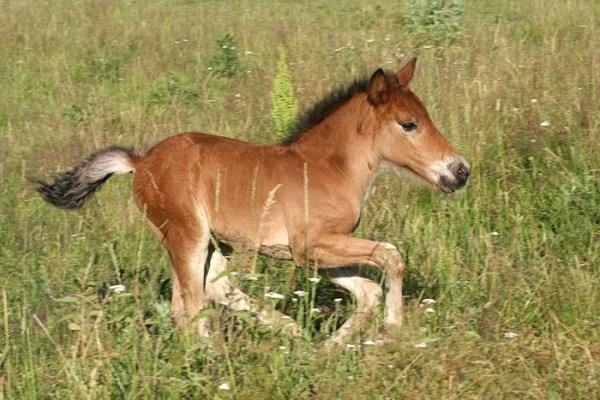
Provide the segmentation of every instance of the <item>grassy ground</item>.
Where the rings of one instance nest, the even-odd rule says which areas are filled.
[[[483,399],[588,399],[600,397],[600,269],[600,106],[600,9],[595,0],[476,1],[464,6],[461,37],[453,43],[437,40],[453,31],[445,25],[411,34],[408,8],[393,1],[295,2],[111,1],[0,1],[0,399],[81,398],[362,399],[382,398]],[[353,300],[324,281],[314,284],[289,264],[259,258],[259,280],[241,282],[259,300],[267,289],[285,294],[287,300],[272,304],[294,315],[305,328],[305,339],[293,341],[268,329],[252,326],[246,315],[237,315],[236,323],[218,310],[224,333],[214,338],[211,348],[176,329],[169,318],[170,269],[166,255],[132,203],[129,177],[111,180],[85,209],[73,214],[50,208],[30,191],[26,176],[45,176],[69,167],[91,152],[113,143],[144,148],[173,133],[197,129],[260,142],[273,141],[270,95],[280,46],[284,46],[300,107],[307,107],[329,90],[379,66],[396,68],[412,55],[420,57],[413,89],[423,97],[435,122],[474,167],[469,188],[452,198],[401,183],[395,176],[382,174],[374,188],[357,235],[396,243],[407,260],[407,324],[396,344],[375,348],[360,343],[370,338],[369,330],[351,347],[326,351],[318,344],[350,311]],[[107,286],[125,284],[126,291],[116,295]],[[294,289],[311,293],[294,302]],[[423,306],[424,298],[436,299],[435,305]]]

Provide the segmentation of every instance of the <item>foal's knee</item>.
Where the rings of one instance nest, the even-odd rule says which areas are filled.
[[[405,264],[403,259],[397,248],[393,245],[389,243],[382,243],[379,249],[379,261],[381,265],[387,274],[392,276],[401,278],[404,274],[405,268]]]

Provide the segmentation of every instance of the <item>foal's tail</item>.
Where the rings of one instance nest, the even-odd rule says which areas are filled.
[[[32,180],[35,190],[49,203],[57,207],[65,209],[76,209],[81,208],[94,193],[114,174],[123,174],[134,172],[136,163],[140,156],[131,149],[114,146],[96,153],[72,169],[61,173],[53,174],[53,183],[47,183],[41,180]]]

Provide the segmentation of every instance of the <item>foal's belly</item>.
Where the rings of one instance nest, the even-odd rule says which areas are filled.
[[[262,224],[239,225],[234,222],[225,225],[221,220],[211,228],[212,232],[216,236],[218,240],[230,246],[236,251],[250,253],[258,251],[260,253],[278,259],[292,259],[287,230],[283,221],[275,221],[271,218],[265,218]],[[239,223],[242,216],[235,221]]]

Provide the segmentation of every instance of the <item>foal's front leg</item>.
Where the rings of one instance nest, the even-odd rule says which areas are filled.
[[[329,234],[320,236],[313,241],[313,247],[309,254],[310,260],[317,263],[318,268],[330,268],[343,266],[364,264],[378,267],[386,273],[386,287],[387,291],[385,304],[384,325],[388,331],[402,327],[403,315],[402,283],[405,267],[403,260],[397,248],[390,243],[369,241],[341,234]]]
[[[382,295],[382,290],[380,285],[362,275],[359,267],[341,267],[339,268],[322,269],[320,272],[332,282],[337,285],[349,291],[356,298],[356,310],[331,337],[328,342],[334,344],[343,344],[363,326],[367,324],[375,313],[380,303]]]

